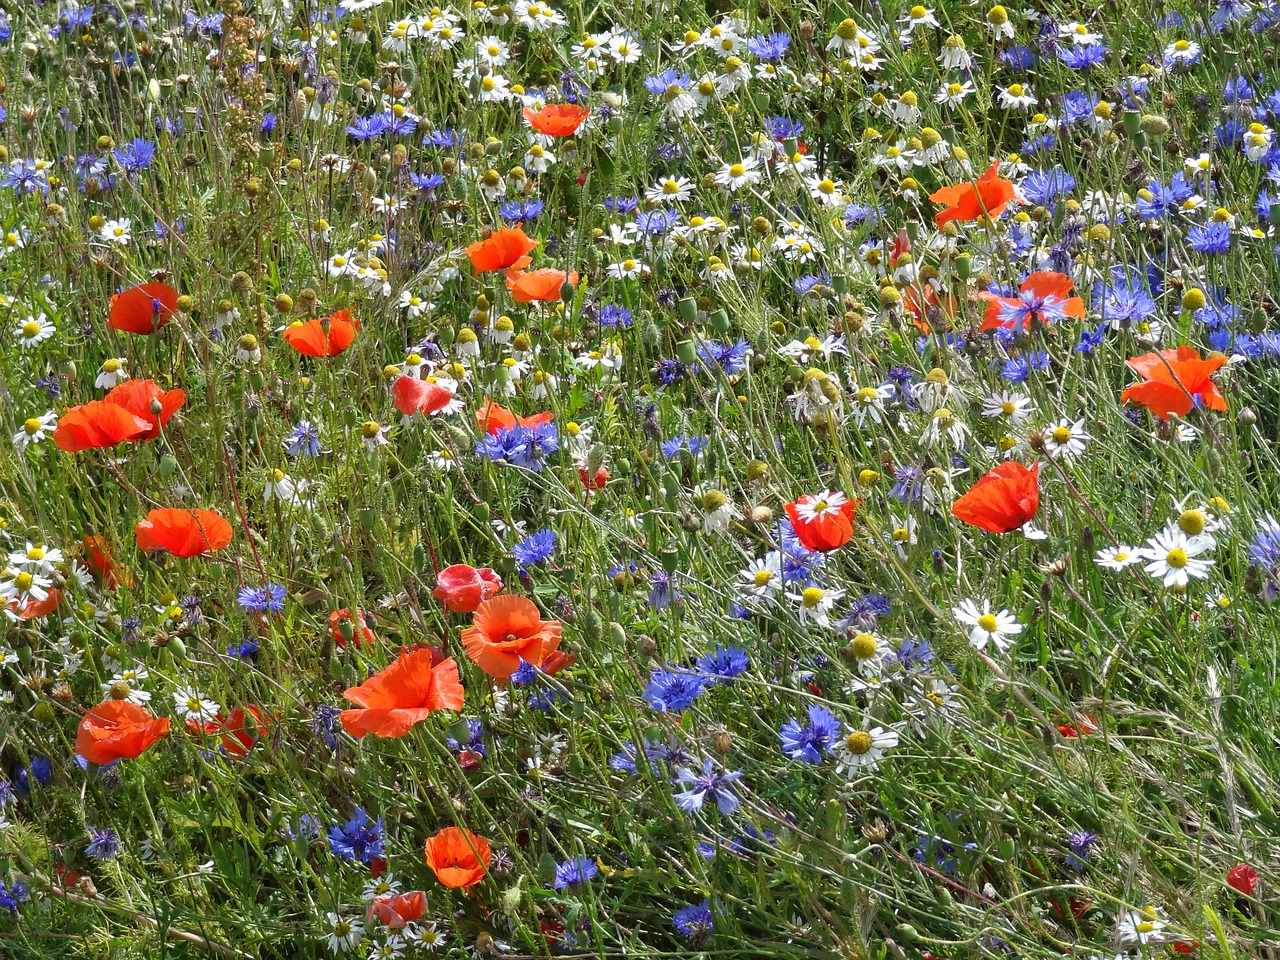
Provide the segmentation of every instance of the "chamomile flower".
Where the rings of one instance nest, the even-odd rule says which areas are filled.
[[[131,221],[128,217],[104,221],[98,232],[100,238],[109,243],[122,246],[129,244],[132,240],[131,229]]]
[[[172,695],[176,710],[182,720],[201,725],[215,723],[222,708],[218,703],[205,697],[197,691],[189,687],[184,687],[175,691]]]
[[[1051,456],[1068,461],[1081,455],[1092,438],[1084,429],[1083,419],[1073,422],[1065,418],[1043,430],[1043,440],[1046,452]]]
[[[8,556],[8,564],[18,569],[47,574],[54,573],[55,565],[63,561],[64,556],[61,550],[49,547],[45,543],[34,544],[28,540],[24,549],[10,552]]]
[[[1137,563],[1141,562],[1142,558],[1135,547],[1121,544],[1100,549],[1095,555],[1095,563],[1101,568],[1117,571],[1122,570]]]
[[[984,651],[989,644],[1003,653],[1013,642],[1012,638],[1022,632],[1023,627],[1012,613],[1004,609],[992,611],[990,600],[983,600],[980,608],[973,599],[966,599],[952,609],[952,613],[960,623],[969,628],[968,641],[975,650]]]
[[[326,916],[328,927],[326,938],[329,947],[335,955],[358,947],[364,939],[364,926],[360,920],[353,918],[345,918],[333,912],[327,912]]]
[[[14,329],[14,335],[21,350],[26,350],[36,346],[52,337],[56,331],[55,326],[44,313],[33,316],[28,316],[25,321],[16,325]]]
[[[111,389],[129,376],[125,368],[127,360],[123,358],[107,358],[102,364],[95,380],[95,387],[101,389]]]
[[[783,587],[782,557],[780,551],[770,551],[766,556],[754,560],[745,568],[739,571],[738,594],[743,603],[749,606],[766,604],[774,600]]]
[[[1002,390],[988,395],[982,399],[982,414],[987,417],[1006,420],[1015,424],[1020,423],[1027,419],[1034,410],[1033,400],[1027,395],[1016,391]]]
[[[837,771],[843,776],[850,777],[860,772],[874,770],[886,752],[898,746],[900,737],[897,731],[879,726],[847,728],[844,736],[836,740],[832,749]]]
[[[13,441],[19,452],[25,451],[28,447],[39,443],[52,433],[57,423],[57,416],[54,411],[50,411],[37,417],[31,417],[24,420],[20,429],[13,434]]]
[[[1145,546],[1135,552],[1141,559],[1148,562],[1144,568],[1147,573],[1162,580],[1166,587],[1185,588],[1191,579],[1201,579],[1206,578],[1215,560],[1202,556],[1213,549],[1212,537],[1200,536],[1189,537],[1174,525],[1166,528],[1147,540]]]
[[[834,588],[823,588],[816,586],[808,586],[798,593],[789,592],[785,595],[797,605],[797,614],[802,623],[810,621],[824,627],[831,627],[830,613],[836,602],[844,596],[845,591]]]

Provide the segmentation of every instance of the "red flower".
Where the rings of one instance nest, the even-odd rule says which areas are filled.
[[[1226,882],[1233,889],[1246,896],[1252,896],[1259,878],[1259,872],[1252,866],[1245,863],[1240,863],[1229,871],[1226,876]]]
[[[1172,947],[1174,952],[1185,955],[1191,955],[1199,948],[1200,944],[1198,941],[1190,941],[1188,942],[1175,942]]]
[[[228,717],[218,716],[214,731],[222,731],[222,746],[227,755],[239,758],[246,756],[261,736],[267,732],[270,723],[257,706],[235,707]]]
[[[1039,506],[1039,461],[1029,469],[1014,460],[999,465],[979,479],[966,493],[955,501],[951,513],[967,524],[995,533],[1007,533],[1021,528],[1035,517]]]
[[[106,539],[99,536],[89,536],[80,545],[80,556],[90,573],[99,580],[105,589],[114,590],[119,586],[132,587],[133,579],[127,570],[118,567]]]
[[[465,564],[455,564],[441,570],[437,576],[437,584],[432,593],[433,597],[438,598],[451,613],[472,613],[483,602],[499,594],[504,586],[502,579],[490,568],[477,569]]]
[[[360,329],[360,321],[351,317],[346,309],[338,311],[325,320],[313,318],[305,322],[296,321],[283,331],[282,336],[298,353],[313,357],[333,357],[345,351],[355,339],[356,332]]]
[[[14,615],[20,620],[25,621],[35,619],[53,612],[59,607],[63,598],[62,591],[56,588],[50,588],[44,600],[38,600],[29,596],[19,609],[16,599],[10,605],[11,609],[16,608]]]
[[[1210,376],[1225,363],[1225,357],[1218,355],[1202,359],[1194,347],[1183,345],[1174,350],[1164,350],[1129,359],[1126,364],[1144,380],[1125,389],[1121,395],[1121,402],[1132,401],[1146,407],[1159,419],[1167,420],[1172,416],[1185,417],[1194,407],[1198,401],[1210,410],[1225,411],[1228,406]]]
[[[485,398],[477,411],[476,417],[478,426],[491,436],[501,430],[521,426],[525,427],[538,426],[551,422],[554,416],[552,412],[545,412],[526,417],[519,416],[495,402]]]
[[[800,541],[807,549],[822,552],[828,552],[844,546],[853,537],[853,523],[856,509],[860,501],[849,500],[843,493],[828,490],[818,494],[807,494],[788,504],[784,508]]]
[[[1067,723],[1058,726],[1058,730],[1064,738],[1073,739],[1093,734],[1098,730],[1096,720],[1091,714],[1082,714],[1079,723]]]
[[[464,691],[459,679],[457,664],[452,658],[437,660],[438,651],[426,648],[402,655],[386,669],[358,686],[344,690],[344,698],[360,705],[361,709],[347,709],[339,715],[346,732],[358,738],[370,733],[383,738],[399,738],[432,713],[441,710],[460,711],[464,701]]]
[[[610,477],[608,469],[604,467],[599,467],[589,479],[586,468],[579,468],[579,474],[580,480],[584,487],[596,489],[603,489],[607,483]]]
[[[98,400],[68,409],[59,420],[53,435],[54,444],[61,450],[74,453],[87,449],[111,448],[127,440],[139,440],[152,429],[152,423],[132,413],[123,407],[105,400]]]
[[[546,659],[557,650],[562,638],[562,624],[558,621],[542,621],[537,606],[527,598],[513,595],[503,595],[483,602],[476,610],[472,625],[462,630],[461,639],[466,653],[483,671],[496,679],[506,681],[518,668],[521,659],[536,667],[541,667]]]
[[[487,838],[455,826],[450,826],[441,830],[426,841],[424,853],[426,861],[442,884],[448,887],[466,889],[480,882],[486,874],[491,858],[490,844]]]
[[[215,511],[161,508],[149,512],[146,519],[135,525],[135,537],[140,548],[146,551],[165,551],[180,557],[193,557],[216,551],[228,545],[232,538],[232,529],[229,523]]]
[[[926,335],[936,332],[944,333],[951,330],[960,308],[958,299],[950,293],[940,295],[932,283],[926,281],[923,285],[923,295],[915,285],[907,287],[903,293],[902,306],[909,313],[916,328]]]
[[[141,335],[150,334],[167,323],[177,307],[178,294],[172,287],[162,283],[148,283],[125,290],[113,296],[110,303],[108,327]]]
[[[569,274],[561,270],[550,268],[541,268],[529,271],[519,271],[509,270],[506,275],[506,285],[516,302],[523,303],[559,301],[562,297],[562,291],[566,282],[576,287],[579,279],[577,272]]]
[[[993,219],[1002,213],[1007,205],[1015,200],[1016,196],[1012,182],[998,176],[999,162],[993,162],[986,172],[975,181],[941,188],[929,196],[932,202],[946,205],[947,209],[935,214],[935,224],[940,227],[953,220],[974,221],[985,215]]]
[[[502,270],[525,265],[529,262],[526,255],[538,245],[538,241],[529,238],[520,227],[499,229],[482,241],[478,241],[468,246],[465,251],[472,262],[474,274]]]
[[[166,718],[157,718],[141,706],[123,700],[106,700],[93,707],[82,719],[77,732],[75,752],[89,762],[101,765],[123,758],[133,759],[169,733],[170,721]]]
[[[149,421],[150,429],[136,440],[149,440],[158,437],[161,429],[185,403],[186,393],[180,389],[164,391],[153,380],[131,380],[121,383],[108,392],[103,399],[123,408],[138,418]],[[160,413],[153,412],[152,404],[159,402]]]
[[[453,398],[452,393],[434,382],[423,380],[407,375],[401,375],[392,383],[391,392],[394,405],[406,418],[418,414],[428,416],[437,413],[446,408]]]
[[[526,107],[523,112],[524,117],[537,132],[552,137],[565,137],[573,135],[589,115],[589,109],[573,104],[548,104],[538,111]]]
[[[362,644],[373,645],[378,640],[374,630],[367,625],[365,613],[357,608],[354,618],[348,608],[342,608],[330,614],[328,620],[330,635],[339,646],[344,646],[348,642],[353,642],[358,646]],[[344,627],[349,627],[350,641],[344,634]]]
[[[400,930],[422,917],[426,909],[425,893],[421,891],[411,891],[407,893],[378,897],[370,903],[366,917],[366,923],[371,923],[375,916],[392,929]]]
[[[981,329],[985,331],[998,330],[1011,330],[1017,332],[1030,332],[1035,324],[1047,325],[1067,317],[1084,317],[1084,301],[1079,297],[1071,296],[1073,282],[1071,278],[1056,272],[1039,271],[1029,275],[1021,285],[1018,295],[1013,297],[998,296],[984,291],[978,296],[988,302]]]

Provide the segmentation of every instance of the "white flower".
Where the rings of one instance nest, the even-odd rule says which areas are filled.
[[[824,589],[816,586],[809,586],[799,593],[787,593],[786,597],[798,605],[797,613],[801,622],[813,621],[821,626],[831,627],[829,615],[836,601],[844,596],[845,591],[831,588]]]
[[[1006,390],[993,393],[984,398],[982,402],[982,412],[984,416],[994,418],[1004,418],[1014,423],[1020,423],[1027,418],[1034,409],[1033,403],[1030,397],[1020,392]]]
[[[1131,943],[1146,944],[1159,936],[1164,928],[1164,922],[1160,917],[1156,908],[1148,906],[1139,911],[1135,910],[1127,911],[1118,922],[1118,932],[1122,942]]]
[[[364,926],[358,919],[346,919],[333,912],[326,914],[329,927],[326,937],[329,947],[335,955],[341,952],[357,947],[364,940]]]
[[[715,183],[731,192],[735,192],[744,187],[759,181],[761,175],[757,167],[757,162],[754,158],[748,157],[739,162],[731,164],[725,163],[714,177]]]
[[[38,573],[8,569],[4,573],[5,579],[0,584],[0,593],[6,604],[21,603],[31,600],[41,602],[47,599],[49,590],[52,586],[52,580]]]
[[[62,562],[64,558],[62,551],[54,548],[48,548],[44,543],[36,544],[27,541],[24,549],[11,552],[8,556],[8,563],[20,570],[26,570],[30,572],[50,574],[54,571],[55,564]]]
[[[1045,429],[1044,434],[1045,449],[1050,456],[1071,460],[1083,453],[1087,442],[1093,438],[1084,429],[1084,420],[1078,420],[1073,423],[1065,418]]]
[[[28,316],[26,320],[14,328],[14,335],[18,342],[20,349],[25,350],[38,344],[52,337],[55,332],[55,325],[42,313],[37,316]]]
[[[172,694],[175,706],[184,721],[193,721],[199,724],[208,724],[216,721],[222,707],[216,702],[208,699],[192,688],[180,688]]]
[[[773,600],[781,589],[783,580],[782,557],[780,551],[771,551],[764,557],[754,560],[745,568],[739,571],[739,594],[745,605],[756,605]]]
[[[1122,544],[1101,549],[1095,556],[1095,563],[1102,568],[1118,571],[1141,561],[1136,548]]]
[[[30,445],[37,444],[53,431],[57,422],[56,412],[50,411],[38,417],[27,418],[23,423],[21,428],[13,434],[13,441],[19,452],[23,451]]]
[[[1212,538],[1202,535],[1189,537],[1174,525],[1164,529],[1146,541],[1146,545],[1135,552],[1143,560],[1148,561],[1144,568],[1147,573],[1161,579],[1166,587],[1185,587],[1191,579],[1201,579],[1207,577],[1214,560],[1201,558],[1201,555],[1212,550],[1214,545]]]
[[[1030,88],[1018,83],[1014,83],[999,90],[998,99],[1000,107],[1004,109],[1024,110],[1036,105],[1037,100]]]
[[[877,726],[869,729],[849,728],[846,736],[835,743],[833,749],[836,768],[842,775],[850,776],[862,769],[874,770],[885,752],[899,746],[899,735],[896,731]]]
[[[680,202],[690,199],[694,186],[688,178],[676,176],[664,178],[656,182],[646,193],[646,199],[653,203],[668,202]]]
[[[123,380],[128,379],[128,373],[124,368],[127,362],[124,358],[108,358],[103,362],[95,381],[95,387],[101,389],[111,389]]]
[[[127,218],[108,220],[99,228],[99,236],[107,242],[119,245],[127,245],[131,240],[131,220]]]
[[[983,600],[981,610],[972,599],[964,599],[959,606],[953,608],[952,613],[961,623],[970,628],[968,635],[970,645],[980,651],[985,650],[989,643],[1002,652],[1012,645],[1012,637],[1020,633],[1023,628],[1014,615],[1005,609],[992,612],[990,600]]]

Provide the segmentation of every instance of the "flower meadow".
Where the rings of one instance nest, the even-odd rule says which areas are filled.
[[[28,2],[0,10],[0,948],[5,958],[785,957],[914,960],[978,958],[1273,957],[1280,948],[1279,754],[1280,433],[1280,69],[1280,4],[1255,0],[1085,8],[764,0],[748,5],[499,2],[431,8],[408,0]]]

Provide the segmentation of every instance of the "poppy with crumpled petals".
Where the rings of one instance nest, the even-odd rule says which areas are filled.
[[[929,196],[934,203],[943,204],[948,208],[935,214],[935,223],[939,228],[954,220],[973,221],[985,216],[995,219],[1002,213],[1008,204],[1016,200],[1017,196],[1012,182],[998,176],[999,161],[993,163],[976,181],[941,188]]]
[[[345,351],[352,343],[360,327],[360,321],[350,316],[349,311],[342,309],[326,319],[313,318],[304,322],[298,321],[285,328],[281,335],[297,352],[306,356],[321,358],[333,357]]]
[[[124,700],[106,700],[91,708],[79,724],[75,746],[75,753],[91,763],[102,765],[124,758],[134,759],[169,733],[170,721],[166,718],[157,718],[143,707]]]
[[[249,705],[243,707],[235,707],[225,719],[220,713],[213,731],[220,731],[223,750],[227,755],[239,758],[245,757],[262,736],[269,730],[269,720],[257,706]]]
[[[98,400],[68,409],[59,420],[53,434],[54,443],[61,450],[74,453],[89,449],[111,448],[125,441],[139,440],[153,428],[151,422],[132,413],[120,405],[104,400]]]
[[[394,405],[404,416],[409,417],[418,414],[428,416],[445,409],[453,399],[453,394],[448,390],[433,382],[402,374],[392,383],[391,392]]]
[[[425,891],[416,890],[405,893],[377,897],[369,905],[366,916],[366,923],[371,923],[375,916],[391,929],[400,930],[421,918],[426,910]]]
[[[146,518],[135,525],[135,537],[139,547],[147,552],[164,551],[180,557],[193,557],[216,551],[228,545],[232,538],[231,524],[215,511],[199,509],[161,508],[149,512]]]
[[[589,114],[589,109],[573,104],[547,104],[539,110],[528,108],[523,109],[523,116],[537,132],[553,137],[566,137],[575,134]]]
[[[153,381],[145,379],[136,380],[130,379],[119,384],[106,394],[102,400],[124,408],[137,417],[150,422],[152,427],[138,440],[151,440],[159,436],[161,430],[185,403],[186,393],[180,389],[166,391]],[[159,402],[161,409],[158,415],[152,411],[152,402]]]
[[[426,861],[440,882],[447,887],[458,889],[466,889],[480,882],[484,877],[491,859],[491,851],[488,838],[454,826],[450,826],[442,829],[426,841],[424,852]]]
[[[579,279],[577,272],[567,274],[561,270],[550,268],[541,268],[529,271],[508,271],[506,278],[506,285],[515,301],[526,304],[536,302],[555,302],[562,299],[563,289],[566,283],[576,287]]]
[[[438,651],[426,648],[403,655],[383,671],[358,686],[345,689],[343,696],[361,708],[341,711],[340,719],[347,732],[358,739],[370,733],[385,738],[398,738],[408,733],[411,728],[434,712],[444,710],[458,712],[464,703],[464,690],[459,680],[457,663],[451,658],[438,660]]]
[[[487,238],[469,245],[465,251],[470,259],[475,274],[502,270],[525,265],[529,262],[527,254],[538,245],[538,241],[529,238],[520,227],[498,229]]]
[[[1159,419],[1168,421],[1172,416],[1185,417],[1193,409],[1197,401],[1208,409],[1222,411],[1227,410],[1227,403],[1210,377],[1227,361],[1223,355],[1202,358],[1194,347],[1183,345],[1174,350],[1169,349],[1129,359],[1126,364],[1144,380],[1123,390],[1120,398],[1122,403],[1131,401],[1146,407]]]
[[[148,283],[124,290],[111,298],[107,327],[141,335],[149,335],[168,323],[177,308],[178,295],[175,289],[164,283]]]
[[[432,593],[452,613],[473,613],[482,602],[499,594],[504,586],[502,579],[490,568],[478,569],[466,564],[454,564],[441,570],[437,576],[437,584]]]
[[[952,514],[967,524],[995,533],[1007,533],[1021,528],[1035,517],[1039,506],[1038,480],[1040,467],[1039,461],[1029,469],[1014,460],[1001,464],[976,481],[968,491],[953,503]]]
[[[476,411],[477,424],[487,435],[493,435],[502,430],[519,427],[537,427],[551,422],[554,416],[552,412],[545,412],[525,417],[516,414],[489,398],[485,398]]]
[[[461,639],[468,657],[490,676],[505,681],[519,668],[521,659],[537,668],[557,650],[562,639],[562,624],[558,621],[542,621],[537,606],[527,598],[514,595],[503,595],[483,602],[476,610],[472,625],[462,630]]]

